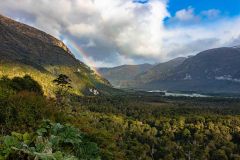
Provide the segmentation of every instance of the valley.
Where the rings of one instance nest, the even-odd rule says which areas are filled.
[[[172,159],[179,158],[186,159],[190,158],[199,159],[227,159],[239,157],[239,131],[240,98],[205,97],[189,97],[161,96],[155,93],[128,93],[111,96],[76,96],[65,97],[64,103],[60,105],[53,100],[43,96],[35,86],[28,89],[36,88],[35,91],[30,91],[22,85],[30,81],[18,83],[14,78],[12,81],[5,78],[0,81],[0,97],[1,119],[0,123],[2,131],[2,138],[3,142],[0,148],[0,154],[2,159],[33,159],[37,157],[41,159],[52,159],[56,158],[65,159],[71,157],[75,159],[150,159]],[[52,145],[52,152],[47,152],[48,144]],[[22,86],[22,89],[15,90],[15,86]],[[72,151],[69,153],[65,146],[69,146]],[[56,143],[53,137],[59,138],[58,143]],[[43,142],[39,141],[39,138],[44,138]],[[68,138],[66,142],[63,138]],[[80,143],[76,140],[80,138]],[[38,148],[40,144],[43,148]]]

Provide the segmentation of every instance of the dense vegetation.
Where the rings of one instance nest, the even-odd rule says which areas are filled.
[[[82,95],[83,95],[86,89],[87,90],[90,86],[90,88],[97,84],[99,85],[101,84],[106,87],[108,87],[104,85],[105,81],[107,81],[100,78],[95,73],[84,66],[79,66],[78,68],[74,67],[64,66],[43,66],[46,68],[43,68],[39,69],[29,65],[23,64],[16,62],[2,62],[0,59],[0,77],[8,75],[7,76],[10,78],[18,77],[22,77],[26,74],[30,75],[32,77],[41,85],[45,95],[49,97],[53,97],[56,87],[52,81],[53,80],[54,80],[57,75],[63,73],[68,75],[72,81],[72,83],[73,89],[69,91],[73,94]]]
[[[39,159],[96,159],[116,160],[127,159],[133,160],[162,159],[170,160],[179,159],[209,159],[213,160],[236,159],[240,159],[240,99],[208,98],[203,98],[163,97],[152,95],[139,95],[129,94],[125,96],[111,96],[83,97],[66,95],[64,104],[59,105],[55,99],[48,98],[43,95],[41,86],[29,76],[21,77],[17,77],[10,79],[4,76],[0,81],[0,124],[1,128],[0,159],[33,159],[37,157]]]
[[[58,160],[67,159],[71,160],[80,159],[100,159],[99,153],[99,149],[96,143],[90,141],[87,135],[75,128],[71,125],[67,124],[67,120],[63,120],[68,116],[60,109],[55,100],[44,97],[42,87],[34,80],[29,76],[27,75],[23,77],[16,77],[12,79],[3,76],[0,82],[0,124],[1,128],[0,149],[0,159],[8,159],[12,160],[21,159],[23,160],[28,159],[39,159]],[[51,123],[55,121],[64,123],[65,125],[58,123]],[[48,119],[50,120],[43,120]]]
[[[2,147],[0,152],[2,156],[0,159],[44,159],[53,160],[58,159],[56,160],[66,159],[70,160],[85,159],[100,159],[99,154],[98,155],[99,150],[96,144],[88,141],[88,139],[80,132],[75,128],[71,126],[67,125],[62,125],[58,123],[54,124],[47,121],[45,121],[37,131],[30,134],[27,131],[23,134],[15,132],[11,132],[11,136],[3,136],[3,142]]]

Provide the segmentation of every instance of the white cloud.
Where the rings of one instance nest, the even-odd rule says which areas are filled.
[[[84,24],[74,24],[68,27],[67,29],[72,35],[76,35],[80,37],[83,36],[89,36],[95,34],[96,34],[97,30],[94,25],[86,24],[82,23]]]
[[[164,38],[165,38],[164,49],[168,54],[166,55],[168,55],[167,59],[170,58],[177,56],[181,56],[195,54],[201,51],[206,50],[211,48],[227,46],[232,46],[234,41],[238,39],[240,35],[240,30],[238,29],[240,26],[240,16],[239,18],[231,19],[224,19],[220,21],[218,21],[212,24],[208,24],[188,26],[177,26],[179,27],[169,29],[165,31],[166,35]]]
[[[38,2],[31,0],[21,0],[18,5],[15,0],[6,0],[1,3],[1,9],[5,13],[15,13],[22,12],[33,16],[32,20],[35,26],[56,36],[60,37],[62,33],[68,33],[79,39],[86,38],[96,39],[106,43],[107,44],[111,43],[117,52],[123,55],[129,55],[146,56],[146,55],[163,57],[165,55],[159,54],[161,52],[161,37],[164,26],[163,27],[164,22],[163,21],[165,17],[169,16],[166,5],[166,1],[162,0],[152,0],[146,4],[134,3],[130,0],[59,0],[39,0]],[[14,14],[15,18],[19,18],[17,14]]]
[[[116,60],[114,61],[110,60],[106,58],[105,61],[99,60],[95,60],[91,57],[84,57],[83,60],[84,63],[89,64],[90,67],[100,68],[103,67],[113,67],[122,65],[127,64],[131,65],[136,64],[135,60],[127,57],[123,55],[121,55],[117,53],[115,55]]]
[[[195,8],[194,8],[190,6],[187,8],[185,8],[180,10],[175,13],[174,17],[172,17],[171,16],[170,21],[173,25],[174,23],[187,24],[195,24],[200,23],[204,20],[212,20],[219,17],[222,11],[215,9],[204,10],[197,14],[196,12],[195,14]]]
[[[201,15],[209,18],[218,16],[220,11],[213,9],[201,12],[200,15],[195,15],[194,8],[190,7],[177,11],[175,15],[170,19],[179,21],[192,23],[194,21],[193,25],[186,25],[166,26],[164,21],[166,17],[171,17],[167,7],[167,0],[151,0],[145,4],[133,3],[132,0],[37,0],[0,0],[0,13],[4,14],[34,26],[58,37],[66,39],[70,37],[86,50],[86,51],[95,63],[101,65],[109,65],[129,63],[137,63],[139,59],[144,59],[151,62],[157,62],[180,56],[192,54],[210,48],[222,46],[226,45],[230,45],[240,37],[240,20],[238,17],[234,18],[227,18],[209,23],[202,23],[197,24],[196,22],[201,22]],[[118,52],[118,56],[114,55]]]
[[[188,9],[183,9],[176,12],[175,18],[180,21],[191,21],[197,19],[197,17],[194,12],[194,8],[190,7],[186,8]]]

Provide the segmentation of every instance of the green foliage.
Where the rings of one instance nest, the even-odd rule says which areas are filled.
[[[25,75],[23,78],[19,77],[14,77],[12,80],[11,87],[15,90],[19,92],[20,91],[24,91],[24,90],[26,91],[33,92],[43,95],[43,91],[41,86],[38,83],[38,82],[33,79],[28,75]]]
[[[87,132],[90,137],[100,146],[102,157],[105,159],[238,159],[240,156],[240,117],[239,115],[240,99],[175,99],[147,97],[135,98],[112,97],[94,98],[90,97],[79,99],[81,103],[82,113],[76,116],[72,122],[82,130]]]
[[[68,76],[64,75],[65,74],[60,74],[57,78],[52,81],[56,84],[56,85],[61,87],[62,88],[72,88],[71,85],[71,81]]]
[[[29,76],[24,76],[23,78],[17,77],[10,79],[6,77],[2,77],[0,80],[0,124],[2,129],[2,133],[8,133],[12,130],[29,130],[33,129],[38,126],[39,122],[44,118],[49,118],[53,119],[53,118],[56,113],[56,111],[53,100],[47,100],[42,94],[41,86]]]
[[[58,106],[63,106],[64,104],[64,100],[66,99],[69,89],[71,89],[72,88],[71,83],[71,81],[69,77],[63,74],[61,74],[57,77],[59,78],[54,79],[53,82],[53,83],[57,85],[58,88],[56,92],[55,91],[56,99]]]
[[[28,75],[23,76],[25,77],[15,77],[12,79],[7,78],[9,77],[3,76],[0,80],[0,84],[1,92],[0,92],[3,97],[3,93],[10,95],[12,92],[13,91],[17,92],[26,91],[33,92],[38,94],[43,95],[43,91],[41,86],[38,82],[33,79]],[[2,98],[6,98],[6,95],[5,97]]]
[[[11,85],[11,81],[8,77],[4,76],[0,79],[0,103],[7,99],[10,95],[14,94],[15,91],[14,90],[10,85]]]
[[[26,130],[30,130],[33,128],[37,127],[39,120],[41,120],[44,118],[48,118],[52,117],[55,113],[55,109],[54,104],[50,101],[46,100],[46,98],[38,94],[31,92],[22,91],[22,92],[17,93],[9,96],[6,101],[2,104],[0,104],[0,113],[1,119],[0,124],[4,124],[5,132],[7,132],[13,129]]]
[[[66,75],[72,80],[71,85],[74,88],[69,91],[73,94],[79,95],[83,95],[83,91],[85,90],[86,86],[94,86],[98,84],[100,84],[105,87],[107,83],[104,79],[97,75],[83,64],[79,64],[79,66],[73,66],[75,67],[60,65],[47,65],[40,69],[24,64],[19,63],[3,62],[0,61],[0,77],[5,75],[9,77],[10,78],[19,77],[23,77],[27,74],[34,78],[42,87],[44,92],[44,95],[53,97],[55,93],[53,92],[57,89],[56,86],[51,82],[55,79],[56,79],[59,74],[63,74]]]
[[[4,99],[5,101],[9,96],[14,94],[16,92],[14,90],[7,86],[1,85],[0,83],[0,104],[3,103]]]
[[[31,134],[27,133],[22,134],[14,132],[13,131],[11,136],[4,136],[2,142],[3,145],[0,147],[0,151],[1,159],[11,159],[21,157],[26,157],[29,159],[39,159],[46,160],[44,159],[53,160],[63,160],[67,159],[76,160],[80,159],[85,160],[95,160],[100,159],[99,154],[99,150],[96,144],[87,140],[82,133],[75,128],[69,125],[62,125],[58,123],[51,123],[48,121],[44,121],[40,128],[36,132]]]
[[[57,108],[55,100],[44,96],[38,93],[31,92],[29,90],[19,91],[11,86],[12,80],[5,77],[0,81],[0,120],[1,134],[0,151],[1,159],[33,159],[37,157],[40,159],[89,159],[93,160],[101,158],[105,160],[140,159],[146,160],[155,159],[167,159],[171,160],[176,159],[239,159],[240,155],[240,99],[206,98],[193,99],[191,98],[182,98],[164,97],[144,95],[138,96],[132,95],[112,97],[78,97],[76,96],[68,101],[62,109]],[[41,123],[43,119],[50,119],[51,121],[45,121]]]

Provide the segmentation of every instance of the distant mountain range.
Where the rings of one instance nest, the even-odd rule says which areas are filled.
[[[124,68],[131,77],[131,81],[125,81],[124,85],[117,86],[114,84],[123,84],[121,83],[116,83],[123,80],[114,76],[119,74],[115,71],[113,75],[110,67],[107,73],[100,70],[103,76],[109,80],[114,85],[117,87],[126,88],[132,88],[146,90],[159,90],[182,91],[188,91],[210,93],[240,93],[240,47],[224,47],[222,48],[217,48],[208,50],[201,52],[195,56],[187,58],[177,58],[170,61],[153,66],[145,70],[139,71],[136,75],[136,72],[132,73],[128,68]],[[121,66],[116,68],[123,68]],[[134,67],[138,68],[137,66]]]
[[[141,84],[148,83],[157,79],[160,79],[168,76],[171,71],[172,71],[186,60],[187,59],[183,57],[179,57],[164,63],[159,63],[161,64],[156,65],[149,69],[141,73],[134,77],[134,80],[139,83]]]
[[[22,76],[26,74],[30,75],[35,79],[42,85],[46,95],[51,95],[54,89],[54,85],[52,84],[52,80],[58,76],[58,74],[65,74],[69,76],[72,81],[72,85],[74,89],[73,93],[80,94],[84,94],[85,91],[89,90],[88,88],[100,86],[110,86],[107,80],[98,75],[86,65],[75,58],[71,52],[63,42],[57,39],[52,36],[32,27],[15,21],[1,15],[0,16],[0,76],[6,75],[10,77],[18,76]]]
[[[141,64],[139,65],[124,65],[112,68],[99,68],[98,71],[102,75],[111,82],[112,85],[119,88],[125,87],[131,87],[131,82],[135,82],[134,78],[138,75],[147,71],[154,66],[150,64]]]

